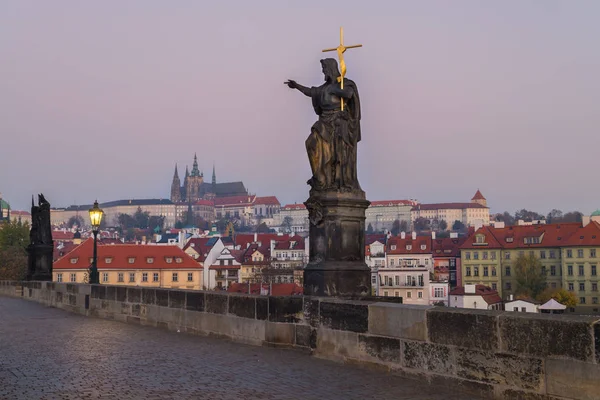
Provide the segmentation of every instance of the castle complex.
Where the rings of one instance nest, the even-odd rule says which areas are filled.
[[[182,186],[178,173],[178,169],[176,164],[171,187],[171,191],[170,200],[174,203],[194,203],[201,199],[209,200],[217,198],[236,196],[245,196],[249,194],[244,186],[243,182],[239,182],[217,183],[215,168],[213,164],[212,183],[204,182],[203,172],[199,171],[197,157],[195,154],[191,172],[186,168],[183,184]]]

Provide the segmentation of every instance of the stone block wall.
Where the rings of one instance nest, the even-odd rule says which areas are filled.
[[[600,399],[600,316],[545,315],[404,305],[400,304],[311,297],[270,297],[212,292],[47,282],[13,282],[1,281],[0,295],[17,296],[81,314],[201,335],[214,335],[249,344],[297,348],[319,357],[368,366],[406,376],[418,378],[431,385],[449,386],[490,399]]]

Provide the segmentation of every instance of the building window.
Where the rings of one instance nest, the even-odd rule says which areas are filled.
[[[406,250],[410,250],[408,251],[412,250],[412,245],[406,245]]]
[[[507,276],[511,276],[511,268],[510,266],[506,266],[505,269],[505,275]]]
[[[158,282],[159,280],[159,274],[157,273],[153,273],[153,282]]]
[[[491,272],[492,276],[497,276],[497,271],[495,266],[492,266],[491,268]]]
[[[491,252],[490,253],[491,259],[494,260],[496,259],[496,253],[497,252],[493,251]]]
[[[471,269],[470,267],[466,267],[465,272],[466,270],[465,276],[469,276],[470,278],[471,274]]]
[[[70,261],[71,264],[76,264],[78,260],[78,258],[71,258]]]
[[[572,250],[570,249],[569,248],[566,252],[566,257],[568,258],[572,258]]]
[[[510,252],[506,251],[508,252],[505,252],[505,258],[506,260],[510,260]]]
[[[400,285],[400,278],[399,276],[395,276],[395,285],[398,286]]]
[[[423,293],[424,292],[420,291],[418,293],[418,298],[421,299],[423,298]]]
[[[579,291],[585,291],[585,283],[580,282],[579,285]]]
[[[75,273],[71,273],[70,276],[70,282],[76,282],[76,275]]]
[[[390,266],[393,267],[394,265],[394,259],[390,259]]]
[[[129,282],[135,282],[135,273],[129,273]]]
[[[62,282],[63,280],[63,275],[62,273],[58,273],[57,276],[57,282]]]
[[[578,275],[580,276],[584,276],[584,265],[578,265]]]
[[[166,257],[165,260],[167,264],[168,262],[168,264],[172,263],[173,259],[172,257]]]
[[[550,275],[552,276],[556,276],[556,266],[552,265],[550,268]]]
[[[399,297],[399,292],[397,291],[395,291],[395,297]],[[287,277],[285,280],[287,281]]]
[[[567,271],[568,276],[573,276],[573,266],[571,265],[569,265],[567,266],[568,272]]]
[[[178,282],[178,274],[177,272],[173,272],[172,275],[172,281],[174,282]]]
[[[598,297],[592,297],[592,304],[598,304]]]
[[[109,274],[106,272],[103,273],[103,279],[102,277],[103,282],[108,282],[109,280]]]
[[[133,264],[135,262],[135,258],[133,257],[129,257],[128,259],[128,263],[131,264]]]
[[[596,258],[596,249],[590,249],[590,258]]]
[[[193,273],[191,272],[190,271],[187,275],[187,280],[188,282],[192,282],[193,280]]]
[[[473,258],[474,260],[478,260],[479,258],[479,253],[477,252],[473,252]]]
[[[118,282],[124,282],[124,274],[122,273],[118,273]]]
[[[506,290],[512,290],[512,286],[511,282],[506,282]]]
[[[182,263],[182,258],[178,257],[176,259],[175,257],[175,262],[179,264]]]
[[[152,264],[154,260],[154,258],[152,257],[148,257],[147,256],[146,261],[148,264]]]
[[[388,296],[388,291],[384,291],[384,295],[383,293],[384,297],[386,297]]]
[[[483,276],[487,277],[488,276],[489,268],[486,266],[484,266],[483,269]]]
[[[108,264],[110,264],[112,262],[112,258],[110,257],[106,257],[105,259],[105,263]]]
[[[583,258],[584,256],[584,250],[582,249],[578,249],[578,258]]]
[[[546,257],[546,253],[543,249],[541,252],[540,250],[540,257],[541,259],[545,259]]]
[[[492,283],[492,288],[493,290],[497,290],[497,284],[496,283]]]
[[[148,280],[148,273],[144,272],[142,275],[142,282],[147,282]]]
[[[475,266],[473,269],[473,276],[477,276],[478,278],[479,274],[479,267]]]
[[[552,288],[555,289],[556,289],[557,285],[556,282],[552,282],[551,285]]]
[[[471,259],[471,255],[470,252],[465,252],[465,258],[466,260],[470,260]]]
[[[413,292],[409,291],[407,293],[407,298],[412,298],[412,293]]]
[[[551,259],[555,259],[556,257],[556,255],[555,250],[549,250],[549,258]]]
[[[595,265],[591,265],[591,274],[592,276],[596,276],[597,274],[597,266]]]
[[[489,252],[485,251],[483,252],[482,253],[482,259],[487,260],[488,258],[488,253]]]
[[[572,283],[568,283],[568,290],[572,292],[574,291],[574,284]]]
[[[586,304],[586,298],[584,297],[580,297],[579,302],[581,304]]]
[[[438,298],[444,297],[444,289],[442,288],[434,288],[434,296]]]

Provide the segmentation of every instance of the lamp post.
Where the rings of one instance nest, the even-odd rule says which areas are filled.
[[[93,260],[89,275],[89,284],[100,284],[99,273],[97,267],[97,237],[104,212],[99,208],[97,200],[94,203],[93,207],[89,210],[89,214],[94,238],[93,253]]]

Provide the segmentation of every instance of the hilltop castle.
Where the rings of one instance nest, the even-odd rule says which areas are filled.
[[[175,170],[171,186],[171,193],[170,198],[172,202],[177,203],[187,202],[192,203],[202,199],[209,199],[236,196],[247,196],[248,192],[241,181],[237,182],[217,183],[215,169],[213,164],[212,183],[205,182],[203,174],[198,167],[197,155],[195,154],[191,172],[186,168],[183,184],[182,186],[178,173],[177,165],[175,165]]]

